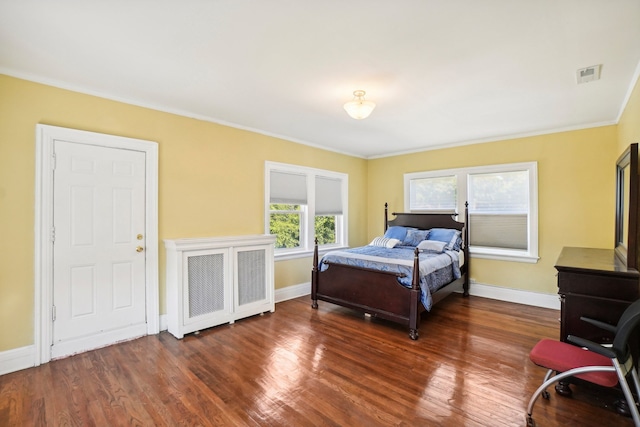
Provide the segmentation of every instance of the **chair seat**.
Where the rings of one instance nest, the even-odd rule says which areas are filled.
[[[564,372],[577,367],[594,366],[613,366],[610,358],[601,355],[573,345],[558,341],[549,339],[543,339],[534,346],[529,355],[532,362],[539,366],[556,371]],[[614,370],[613,372],[592,372],[576,375],[578,378],[607,387],[614,387],[618,382],[618,377]]]

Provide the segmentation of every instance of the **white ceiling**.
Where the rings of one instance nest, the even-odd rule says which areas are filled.
[[[405,152],[616,123],[638,75],[640,59],[640,0],[293,0],[0,0],[0,73],[220,123],[367,158]],[[364,89],[377,106],[369,118],[357,121],[348,117],[342,107],[356,89]],[[602,80],[576,85],[576,69],[602,63]]]

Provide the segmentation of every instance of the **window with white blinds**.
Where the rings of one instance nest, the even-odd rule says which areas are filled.
[[[485,258],[512,260],[527,262],[537,262],[538,257],[537,206],[537,162],[498,165],[424,172],[405,174],[405,210],[416,212],[430,212],[453,211],[463,213],[467,201],[469,208],[470,253],[474,256]]]
[[[307,255],[312,250],[316,238],[322,248],[347,246],[347,209],[348,175],[331,171],[271,162],[265,162],[265,229],[267,233],[276,235],[276,258],[283,258]]]
[[[475,246],[520,250],[528,250],[529,190],[529,174],[527,169],[518,171],[479,173],[469,173],[468,178],[468,198],[470,213],[470,245]]]

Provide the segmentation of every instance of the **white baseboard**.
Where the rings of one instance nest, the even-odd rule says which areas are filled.
[[[284,288],[276,289],[274,297],[275,297],[275,302],[277,303],[302,296],[310,295],[311,291],[311,282],[307,282],[301,284],[289,286]]]
[[[472,283],[469,287],[469,293],[473,296],[477,296],[504,301],[545,308],[560,310],[560,302],[557,294],[548,294],[522,290],[495,286],[477,283]]]
[[[35,366],[35,345],[0,352],[0,375],[6,374]]]
[[[163,314],[159,316],[159,325],[160,331],[164,331],[168,330],[168,316],[167,314]]]

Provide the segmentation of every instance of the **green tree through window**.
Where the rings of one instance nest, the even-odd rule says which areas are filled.
[[[270,220],[270,234],[277,235],[276,244],[276,248],[295,248],[300,246],[301,216],[301,209],[300,205],[270,204],[271,211]]]
[[[330,244],[336,243],[336,216],[315,216],[315,228],[316,236],[319,245]]]
[[[276,248],[295,248],[300,246],[301,220],[301,205],[271,204],[270,227],[270,234],[277,235],[276,244]],[[315,216],[315,230],[319,245],[330,244],[336,243],[336,216]]]

